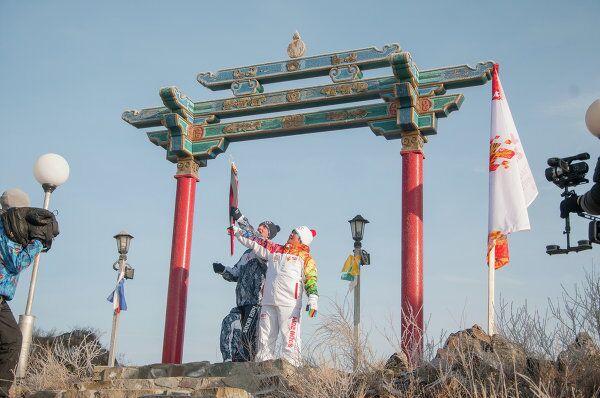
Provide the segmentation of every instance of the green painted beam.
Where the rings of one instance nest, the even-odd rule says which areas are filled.
[[[199,125],[199,119],[205,119],[211,116],[219,119],[306,108],[339,104],[375,99],[385,96],[392,91],[395,79],[391,76],[382,78],[368,79],[363,81],[333,84],[309,87],[262,94],[193,103],[175,87],[164,88],[160,90],[160,95],[167,107],[125,111],[121,117],[127,122],[138,128],[160,126],[164,115],[173,112],[177,113]]]
[[[193,103],[175,87],[162,88],[160,92],[162,98],[167,107],[125,111],[122,116],[123,120],[139,128],[161,126],[164,114],[175,112],[197,123],[201,120],[212,116],[218,118],[237,117],[279,111],[291,110],[366,100],[380,97],[389,99],[398,98],[399,94],[390,95],[392,86],[396,80],[391,76],[381,78],[369,79],[362,81],[318,86],[240,97]],[[420,96],[446,93],[447,89],[483,84],[489,80],[493,61],[479,63],[476,67],[464,65],[420,71],[409,68],[405,70],[418,74],[418,92]],[[411,74],[399,76],[413,85],[415,80]]]
[[[290,59],[268,63],[220,70],[216,72],[199,73],[197,79],[202,85],[212,90],[228,89],[236,82],[248,80],[257,80],[262,84],[285,81],[328,75],[332,69],[344,65],[354,65],[364,70],[382,67],[389,65],[387,57],[391,54],[401,51],[399,44],[384,45],[381,49],[373,47],[301,58]]]
[[[168,150],[167,159],[174,159],[191,156],[203,160],[211,159],[226,150],[229,142],[259,139],[368,126],[377,134],[389,139],[399,138],[403,132],[419,130],[425,135],[435,134],[437,130],[437,117],[445,117],[451,112],[459,108],[463,100],[462,93],[435,97],[421,97],[403,107],[400,101],[335,109],[308,113],[303,113],[237,122],[194,125],[188,122],[185,117],[175,113],[165,114],[163,123],[169,130],[149,133],[150,141]]]

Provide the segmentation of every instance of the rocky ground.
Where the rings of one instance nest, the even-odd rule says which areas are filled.
[[[478,325],[471,328],[452,334],[447,340],[444,347],[438,351],[434,360],[410,371],[404,354],[394,354],[385,366],[391,382],[387,384],[388,390],[392,387],[392,396],[399,396],[408,391],[414,392],[416,396],[436,398],[471,396],[528,397],[600,397],[600,348],[589,335],[582,333],[554,360],[545,359],[526,353],[523,348],[499,335],[489,336]]]
[[[93,380],[75,383],[69,389],[39,391],[25,395],[37,398],[94,398],[181,397],[354,397],[419,397],[432,398],[477,397],[600,397],[600,349],[590,336],[581,333],[555,360],[543,359],[529,354],[521,347],[498,335],[490,337],[478,325],[452,334],[432,361],[411,369],[404,353],[395,353],[385,364],[368,366],[359,372],[349,373],[331,369],[306,367],[297,369],[280,360],[257,363],[216,363],[200,362],[177,365],[156,364],[138,367],[95,367]]]

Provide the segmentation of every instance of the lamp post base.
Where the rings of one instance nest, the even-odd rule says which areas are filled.
[[[18,366],[16,372],[16,378],[24,378],[25,376],[31,346],[32,342],[32,337],[33,329],[35,321],[35,316],[23,314],[19,316],[19,320],[18,324],[22,334],[22,342],[19,359]]]

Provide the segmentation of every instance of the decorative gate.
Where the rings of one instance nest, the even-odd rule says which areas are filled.
[[[491,77],[493,62],[482,62],[473,67],[464,65],[425,70],[420,70],[412,60],[410,53],[403,51],[397,43],[379,48],[374,47],[308,57],[289,51],[291,59],[199,74],[196,80],[211,90],[231,89],[234,97],[218,100],[194,102],[175,87],[160,88],[160,95],[164,106],[123,112],[122,119],[138,128],[163,127],[147,133],[150,141],[166,150],[168,160],[177,164],[177,188],[162,362],[167,363],[182,363],[188,279],[193,223],[195,189],[198,178],[198,169],[227,149],[231,142],[362,127],[369,127],[372,132],[389,140],[401,139],[402,173],[402,304],[402,348],[414,358],[422,352],[423,308],[423,146],[428,137],[437,133],[437,120],[460,108],[463,94],[445,94],[450,89],[485,84]],[[271,92],[264,92],[264,86],[270,83],[302,79],[328,75],[332,78],[331,84]],[[392,75],[364,80],[362,71],[376,68],[391,68]],[[292,110],[300,111],[286,116],[255,118],[261,114]],[[317,110],[318,108],[344,103],[353,104],[349,107]],[[248,120],[227,122],[227,118],[249,116]],[[380,103],[360,103],[380,98]],[[307,113],[306,108],[317,108]]]

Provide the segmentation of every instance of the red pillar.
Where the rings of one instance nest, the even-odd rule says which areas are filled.
[[[197,174],[198,166],[191,158],[179,162],[177,166],[178,171],[175,177],[177,181],[176,201],[175,206],[168,292],[163,343],[162,363],[180,364],[182,360],[185,326],[189,268],[192,239],[195,192],[196,184],[198,180]]]
[[[401,293],[402,323],[401,330],[402,348],[413,364],[420,362],[423,348],[422,334],[423,330],[423,157],[422,149],[423,139],[419,134],[403,138],[402,163],[402,252]]]

